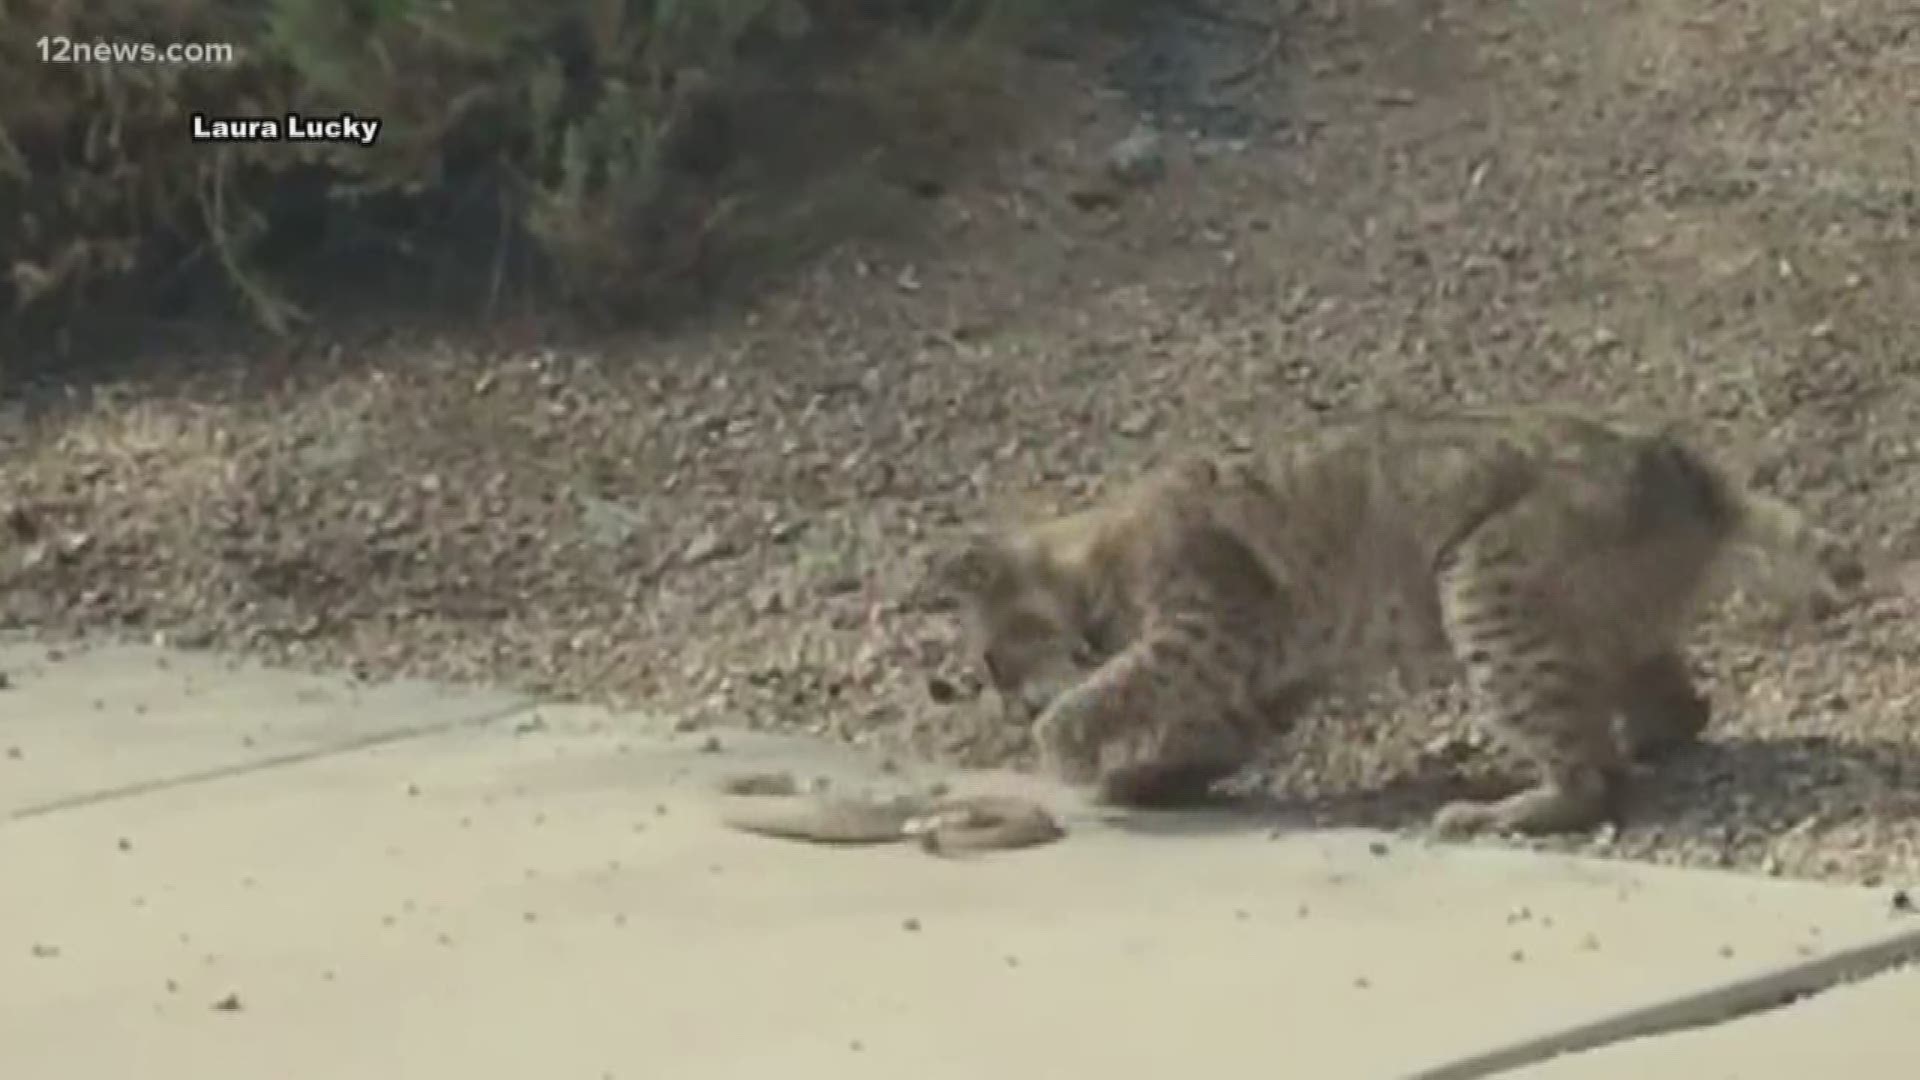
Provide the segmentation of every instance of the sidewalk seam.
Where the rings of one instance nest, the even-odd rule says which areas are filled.
[[[521,701],[485,712],[423,726],[393,729],[370,733],[348,740],[158,779],[144,780],[34,804],[10,812],[4,820],[11,823],[198,784],[239,777],[336,756],[340,756],[416,738],[423,738],[460,729],[488,726],[540,707],[539,701]]]
[[[1835,988],[1885,974],[1920,960],[1920,925],[1911,925],[1843,950],[1629,1010],[1545,1035],[1404,1075],[1400,1080],[1478,1080],[1566,1055],[1591,1051],[1624,1042],[1722,1024],[1794,1004]]]

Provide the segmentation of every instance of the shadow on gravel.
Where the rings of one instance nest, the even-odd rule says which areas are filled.
[[[1764,845],[1790,834],[1817,834],[1864,821],[1920,820],[1920,745],[1886,742],[1857,743],[1815,736],[1784,739],[1732,735],[1691,747],[1642,772],[1627,789],[1619,823],[1620,838],[1630,849],[1640,842],[1684,836],[1723,844],[1728,865],[1760,858]],[[1372,787],[1316,796],[1246,795],[1190,811],[1141,812],[1114,817],[1112,827],[1136,836],[1166,837],[1263,832],[1276,835],[1315,829],[1358,828],[1419,832],[1444,802],[1465,797],[1494,797],[1511,790],[1521,776],[1466,775],[1439,764]],[[1583,846],[1591,834],[1578,834],[1554,846]]]
[[[1920,744],[1882,741],[1845,741],[1819,736],[1762,739],[1732,734],[1689,749],[1650,772],[1635,788],[1628,827],[1716,831],[1720,820],[1740,816],[1743,826],[1764,834],[1825,829],[1865,819],[1881,822],[1920,818]]]

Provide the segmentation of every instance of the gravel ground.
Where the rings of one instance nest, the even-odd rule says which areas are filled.
[[[911,240],[847,245],[746,309],[664,339],[560,340],[536,327],[384,340],[203,361],[194,376],[36,396],[0,408],[0,625],[120,631],[252,651],[289,662],[498,682],[674,709],[690,728],[716,720],[795,728],[977,762],[1018,758],[1018,744],[981,723],[983,704],[954,654],[951,619],[902,601],[928,548],[972,520],[1069,501],[1180,446],[1245,439],[1347,408],[1553,399],[1686,417],[1775,491],[1894,557],[1920,557],[1920,356],[1915,355],[1920,9],[1905,0],[1650,3],[1319,0],[1233,12],[1187,2],[1132,45],[1080,42],[1072,59],[1035,54],[1013,84],[1033,113],[1023,138],[949,183]],[[1702,629],[1700,655],[1719,713],[1709,744],[1650,776],[1624,830],[1554,842],[1640,858],[1864,881],[1920,878],[1920,619],[1888,600],[1812,625],[1724,611]],[[1401,693],[1328,706],[1273,755],[1273,795],[1328,822],[1415,825],[1460,780],[1451,766],[1458,695]],[[1146,119],[1165,130],[1137,184],[1107,180],[1102,162]]]

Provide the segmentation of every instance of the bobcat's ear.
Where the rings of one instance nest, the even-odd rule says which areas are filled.
[[[1166,474],[1169,479],[1188,488],[1207,489],[1218,487],[1222,481],[1221,467],[1211,458],[1197,455],[1177,459],[1166,467]]]
[[[958,603],[982,599],[999,590],[1012,575],[1016,563],[1015,552],[1005,537],[997,533],[979,532],[965,537],[934,552],[929,558],[923,578],[922,591],[930,597],[937,597],[949,603]]]

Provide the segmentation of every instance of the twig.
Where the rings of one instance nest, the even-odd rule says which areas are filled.
[[[485,312],[488,321],[495,317],[503,285],[511,240],[512,218],[510,200],[502,197],[499,201],[500,226],[496,241],[495,255],[491,269]]]
[[[1241,83],[1267,67],[1279,51],[1283,39],[1281,30],[1276,26],[1269,30],[1267,39],[1262,47],[1251,60],[1239,68],[1213,80],[1211,85],[1216,89],[1226,89]]]
[[[1219,25],[1267,31],[1274,31],[1277,27],[1271,22],[1235,12],[1224,11],[1198,0],[1176,0],[1171,6],[1193,17]]]

